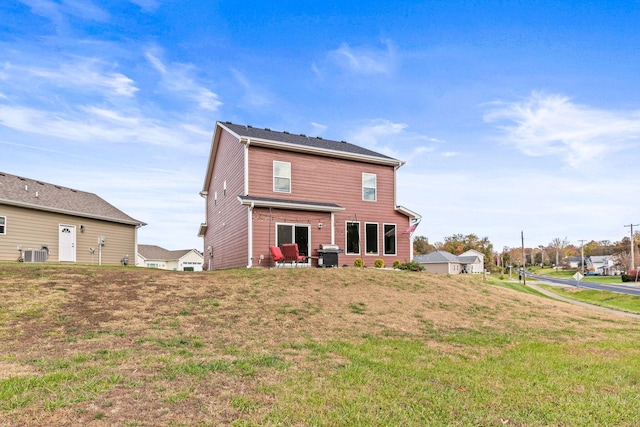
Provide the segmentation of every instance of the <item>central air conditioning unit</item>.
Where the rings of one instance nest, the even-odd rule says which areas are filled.
[[[48,254],[46,250],[24,250],[24,263],[45,263],[48,257]]]

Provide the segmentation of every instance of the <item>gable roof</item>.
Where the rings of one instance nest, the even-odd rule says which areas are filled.
[[[283,131],[275,131],[268,128],[256,128],[252,126],[235,124],[231,122],[223,122],[217,121],[214,133],[206,176],[203,188],[203,192],[207,191],[208,186],[217,150],[218,143],[222,129],[226,130],[248,146],[252,145],[290,151],[358,161],[369,163],[387,165],[397,167],[402,166],[405,162],[345,141],[338,141],[316,137],[311,137],[304,134],[296,134]]]
[[[127,215],[95,194],[35,180],[0,172],[0,204],[11,205],[26,208],[84,217],[132,225],[141,226],[146,224]]]
[[[340,153],[366,157],[370,157],[373,162],[376,158],[380,161],[396,163],[404,163],[390,157],[345,141],[337,141],[321,138],[323,137],[311,137],[304,134],[294,134],[284,131],[275,131],[268,128],[256,128],[251,126],[235,124],[230,122],[224,122],[219,124],[240,138],[244,137],[251,138],[253,143],[264,145],[269,142],[275,143],[279,143],[280,148],[286,148],[281,144],[286,144],[292,146],[288,148],[296,151],[305,148],[309,148],[329,152],[333,152],[334,155],[339,155]]]
[[[138,244],[138,254],[147,260],[163,260],[167,261],[172,260],[178,260],[193,251],[194,251],[200,254],[196,249],[177,250],[171,251],[156,245],[148,245]]]
[[[472,264],[480,260],[480,256],[470,255],[463,255],[457,256],[445,251],[435,251],[428,254],[418,255],[414,256],[414,261],[425,264],[455,263],[462,264]]]
[[[458,257],[448,252],[444,251],[435,251],[428,254],[418,255],[414,256],[414,261],[421,263],[459,263],[461,262]]]

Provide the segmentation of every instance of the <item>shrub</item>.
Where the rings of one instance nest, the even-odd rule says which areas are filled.
[[[622,274],[621,277],[622,282],[634,282],[636,281],[636,277],[638,277],[638,274],[636,270],[630,270],[625,273]]]
[[[362,258],[356,258],[354,261],[354,267],[363,268],[364,266],[364,262]]]
[[[416,271],[422,271],[425,269],[422,265],[415,261],[409,261],[411,262],[406,262],[400,265],[399,268],[403,270]]]
[[[401,264],[399,260],[395,260],[392,265],[394,269],[400,269]]]
[[[376,259],[374,262],[374,267],[377,268],[384,268],[385,264],[384,265],[384,260],[380,259]]]

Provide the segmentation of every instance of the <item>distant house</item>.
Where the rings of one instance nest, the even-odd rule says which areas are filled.
[[[145,245],[139,244],[136,260],[136,265],[143,267],[182,271],[202,271],[204,258],[201,252],[195,249],[179,250],[175,250],[171,251],[155,245]]]
[[[484,254],[475,250],[471,249],[466,251],[458,256],[461,261],[463,265],[463,271],[467,273],[484,273]]]
[[[613,275],[618,275],[622,272],[614,267],[615,262],[611,255],[597,256],[591,255],[585,263],[589,270],[598,275],[602,275],[606,276]]]
[[[336,265],[353,265],[355,258],[363,258],[365,265],[372,265],[376,259],[382,259],[387,266],[396,260],[407,261],[412,260],[412,234],[421,216],[396,203],[396,173],[404,162],[350,143],[217,121],[201,195],[206,199],[206,222],[200,225],[199,236],[204,237],[205,269],[274,266],[269,247],[295,242],[303,256],[319,257],[330,245],[339,252],[330,256]],[[306,265],[313,265],[320,260],[309,259]]]
[[[35,180],[0,172],[0,261],[15,261],[19,259],[28,262],[58,262],[115,265],[128,263],[129,257],[134,257],[137,251],[137,229],[146,224],[127,215],[95,194]]]
[[[580,267],[582,262],[582,258],[579,256],[572,256],[568,258],[568,260],[569,268],[576,269]]]
[[[482,253],[474,250],[469,250],[459,256],[457,256],[445,251],[435,251],[425,255],[415,255],[414,260],[422,265],[426,271],[437,273],[448,274],[473,273],[482,273],[484,270],[484,257]]]

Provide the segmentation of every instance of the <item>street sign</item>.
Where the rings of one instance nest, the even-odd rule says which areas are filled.
[[[580,281],[584,276],[579,272],[576,272],[573,276],[573,277],[576,281]]]

